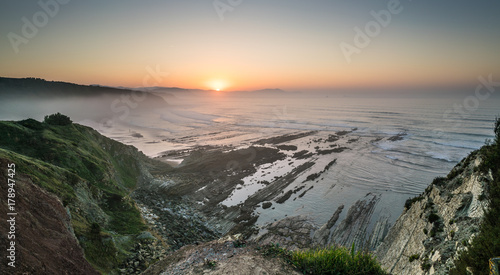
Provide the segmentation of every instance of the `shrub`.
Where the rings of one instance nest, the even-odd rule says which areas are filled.
[[[411,198],[407,199],[404,206],[406,209],[410,209],[413,203],[418,202],[416,201],[420,201],[424,198],[423,197],[421,194],[420,196],[418,196]]]
[[[409,258],[409,261],[410,263],[414,261],[419,259],[419,255],[417,254],[413,254],[415,255],[411,255]]]
[[[215,268],[217,265],[217,261],[213,260],[205,259],[204,263],[206,264],[204,265],[210,268]]]
[[[439,215],[436,214],[436,213],[432,213],[428,216],[428,220],[430,223],[434,223],[440,219]]]
[[[433,185],[442,186],[445,184],[447,179],[444,177],[436,177],[433,181],[432,183]]]
[[[44,123],[52,125],[56,125],[61,126],[69,125],[72,123],[71,119],[67,116],[63,115],[58,112],[58,113],[46,116],[45,115],[44,122]]]
[[[428,272],[430,269],[432,265],[431,264],[429,261],[429,259],[424,259],[423,263],[421,264],[421,268],[424,272]]]
[[[43,128],[43,124],[40,122],[30,118],[25,120],[19,121],[19,124],[27,128],[35,130],[42,130]]]

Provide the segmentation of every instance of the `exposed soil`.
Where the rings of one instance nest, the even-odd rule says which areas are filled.
[[[84,254],[75,237],[70,230],[71,226],[70,218],[60,200],[56,197],[34,184],[28,176],[18,173],[14,176],[15,182],[15,220],[16,224],[15,239],[7,239],[8,231],[7,216],[2,222],[1,230],[0,247],[4,253],[1,260],[2,268],[2,274],[60,274],[64,270],[71,270],[73,274],[100,274],[84,259]],[[0,159],[0,183],[0,193],[7,197],[7,165],[9,161],[5,159]],[[16,260],[14,269],[7,265],[6,251],[11,241],[15,241]],[[7,207],[7,202],[0,203],[0,211],[5,214],[10,212]]]

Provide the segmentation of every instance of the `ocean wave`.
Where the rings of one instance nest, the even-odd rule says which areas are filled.
[[[454,159],[451,155],[447,155],[443,153],[435,152],[419,152],[416,150],[403,150],[405,147],[394,144],[387,143],[383,144],[375,144],[376,147],[386,152],[392,152],[416,157],[421,158],[430,158],[442,161],[455,162],[459,161],[459,159]],[[431,166],[424,165],[420,163],[412,162],[407,161],[400,157],[399,158],[388,155],[384,157],[399,161],[406,162],[411,164],[429,168]],[[377,154],[382,152],[371,151],[376,154]]]

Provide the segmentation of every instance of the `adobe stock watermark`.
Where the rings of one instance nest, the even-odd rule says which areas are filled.
[[[493,93],[495,93],[497,87],[500,87],[500,82],[495,82],[493,79],[493,74],[489,74],[487,78],[483,76],[478,77],[479,84],[477,85],[473,95],[468,96],[464,98],[461,104],[456,103],[450,108],[443,112],[442,117],[446,124],[452,126],[446,131],[440,128],[436,128],[432,130],[432,136],[438,139],[446,137],[446,132],[452,132],[459,131],[463,123],[463,120],[468,118],[479,109],[481,102],[488,100]],[[426,151],[432,151],[433,149],[429,144]],[[422,160],[426,157],[421,156]]]
[[[440,124],[450,126],[445,129],[443,128],[435,128],[431,130],[431,135],[434,140],[444,139],[448,138],[447,133],[454,132],[460,132],[462,125],[463,127],[464,120],[470,118],[480,107],[482,103],[490,98],[500,86],[500,82],[494,81],[493,74],[490,74],[486,77],[482,76],[478,76],[478,83],[474,91],[471,95],[465,97],[460,103],[456,103],[452,105],[443,112],[441,117],[444,122]],[[390,181],[393,177],[395,171],[398,177],[403,177],[410,178],[415,172],[415,170],[409,170],[399,165],[396,171],[390,170],[380,172],[382,176],[386,181]],[[419,154],[412,157],[412,162],[417,163],[427,163],[429,156],[425,154]],[[435,150],[435,147],[430,143],[425,143],[422,149],[423,152],[431,152]]]
[[[227,12],[232,12],[238,6],[242,4],[244,0],[214,0],[213,5],[214,8],[220,20],[220,21],[224,21],[224,14]]]
[[[112,101],[110,108],[114,114],[119,115],[118,117],[122,122],[129,116],[131,111],[139,106],[139,103],[145,100],[148,94],[147,92],[133,90],[130,94],[123,94],[118,98]],[[160,66],[156,65],[155,69],[149,66],[148,65],[145,69],[147,73],[142,80],[142,88],[151,87],[160,85],[164,81],[162,80],[170,74],[166,72],[162,72]],[[113,124],[113,120],[107,118],[100,121],[99,128],[103,129],[103,127],[109,128]]]
[[[241,156],[241,160],[231,160],[227,162],[225,170],[216,172],[214,171],[210,171],[209,174],[213,179],[218,179],[224,184],[228,184],[232,178],[233,175],[239,173],[243,171],[244,163],[251,163],[257,159],[259,147],[253,144],[242,150],[236,150]],[[272,129],[280,128],[279,122],[285,121],[286,122],[295,119],[295,116],[289,114],[288,111],[287,104],[282,106],[275,106],[271,109],[272,113],[269,117],[270,124],[265,127],[259,127],[256,139],[269,138],[275,133]]]
[[[23,24],[19,34],[12,32],[8,32],[7,36],[14,51],[17,55],[20,52],[19,47],[24,44],[26,44],[37,35],[40,29],[44,27],[49,23],[49,19],[55,17],[59,13],[61,5],[64,5],[70,2],[70,0],[41,0],[37,2],[41,9],[33,14],[30,19],[26,17],[22,17],[21,20]]]
[[[443,118],[446,119],[450,118],[450,115],[458,115],[459,118],[466,119],[474,112],[480,107],[480,102],[489,99],[492,94],[496,91],[495,87],[500,87],[500,82],[495,82],[493,79],[493,74],[489,74],[487,78],[483,76],[478,77],[479,84],[477,85],[473,95],[467,97],[463,100],[462,104],[454,104],[452,109],[447,110],[443,115]],[[454,126],[457,127],[458,125]]]
[[[379,35],[382,31],[382,29],[388,27],[392,21],[393,15],[397,15],[403,11],[403,7],[399,0],[390,0],[387,5],[387,9],[381,10],[377,12],[373,10],[369,14],[375,19],[366,23],[363,30],[357,26],[353,29],[355,33],[352,45],[344,41],[340,45],[341,50],[346,60],[350,64],[352,61],[351,56],[356,53],[357,54],[361,53],[361,50],[367,47],[371,43],[372,39]]]

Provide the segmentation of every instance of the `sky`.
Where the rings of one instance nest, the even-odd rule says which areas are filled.
[[[85,0],[42,0],[38,1],[0,1],[0,77],[33,77],[84,84],[133,87],[155,86],[229,90],[250,90],[270,88],[279,88],[291,91],[369,89],[418,90],[430,89],[439,90],[473,86],[478,82],[478,77],[492,75],[493,79],[500,79],[500,1],[428,0],[351,1],[329,0],[209,0],[205,1],[183,0]]]

